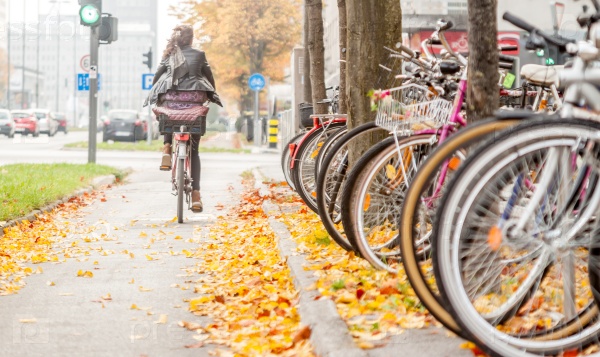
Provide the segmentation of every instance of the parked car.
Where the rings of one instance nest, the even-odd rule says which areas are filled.
[[[104,127],[104,123],[108,120],[108,116],[106,115],[102,115],[97,121],[97,131],[98,133],[102,132]]]
[[[104,122],[103,135],[103,141],[105,142],[109,140],[120,141],[130,141],[143,140],[147,134],[147,125],[140,117],[139,113],[134,110],[111,110],[108,114],[108,119]]]
[[[32,111],[24,110],[11,110],[11,115],[14,120],[15,124],[15,133],[21,133],[24,135],[30,134],[35,137],[39,137],[40,129],[39,122],[36,116]]]
[[[60,131],[66,134],[68,133],[67,124],[67,118],[65,114],[63,113],[51,112],[50,114],[50,118],[51,118],[57,122],[58,126],[57,132],[58,131]]]
[[[50,111],[45,109],[32,109],[31,111],[35,114],[38,120],[40,133],[47,134],[51,137],[55,135],[58,130],[58,122],[50,116]]]
[[[156,119],[155,115],[153,113],[152,116],[152,121],[151,119],[152,125],[152,140],[156,140],[158,139],[160,135],[159,130],[159,123]],[[140,113],[140,118],[146,123],[145,126],[147,132],[147,122],[148,114],[146,113]],[[145,135],[144,139],[147,139],[147,135]]]
[[[6,135],[10,138],[14,137],[15,131],[15,124],[14,119],[13,119],[9,110],[1,109],[0,110],[0,134]]]

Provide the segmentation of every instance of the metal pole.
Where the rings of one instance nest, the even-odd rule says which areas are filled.
[[[98,74],[98,54],[99,50],[98,27],[91,27],[90,32],[90,53],[89,98],[89,124],[88,131],[89,135],[88,154],[88,163],[96,163],[96,150],[97,128],[98,102],[98,82],[97,78]]]
[[[58,11],[57,18],[57,44],[56,49],[57,47],[56,58],[57,62],[56,67],[56,90],[55,107],[56,112],[60,112],[59,105],[60,89],[61,85],[60,76],[60,68],[61,64],[60,57],[60,24],[61,20],[60,7],[61,2],[58,2],[57,13]]]
[[[260,147],[261,142],[260,133],[261,132],[259,124],[259,91],[255,89],[255,95],[254,116],[254,135],[253,139],[254,143],[254,146],[259,147]]]
[[[26,64],[25,66],[26,54],[26,17],[26,1],[24,0],[23,3],[23,17],[22,49],[23,47],[22,54],[22,75],[21,98],[21,109],[25,109],[25,72]]]
[[[78,125],[77,110],[77,86],[74,81],[76,81],[77,75],[77,36],[78,38],[77,31],[77,26],[75,26],[74,34],[73,39],[73,76],[72,80],[73,86],[73,125],[76,126]]]
[[[39,48],[40,44],[40,35],[41,37],[40,30],[40,0],[38,0],[37,3],[37,33],[36,56],[36,107],[42,107],[40,106],[39,97],[39,78],[40,52]]]
[[[10,87],[11,77],[11,59],[10,55],[11,51],[11,31],[10,12],[11,2],[12,1],[8,0],[8,9],[7,14],[8,22],[7,20],[8,25],[7,48],[7,59],[8,63],[7,80],[7,92],[6,96],[7,102],[7,107],[10,111],[11,107],[10,96],[11,85]]]

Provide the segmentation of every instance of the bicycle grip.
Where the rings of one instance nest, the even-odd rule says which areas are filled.
[[[499,60],[503,62],[514,63],[515,61],[515,57],[510,56],[506,55],[499,54]]]
[[[517,27],[522,29],[528,32],[532,32],[536,30],[536,28],[525,21],[506,11],[503,15],[503,19],[516,26]]]
[[[499,62],[499,68],[503,69],[507,69],[509,70],[513,69],[513,63]]]
[[[409,48],[399,43],[397,46],[397,48],[404,52],[412,57],[416,57],[414,51],[413,51]]]
[[[446,31],[454,27],[454,26],[453,22],[449,20],[444,24],[445,25],[440,27],[440,31]]]

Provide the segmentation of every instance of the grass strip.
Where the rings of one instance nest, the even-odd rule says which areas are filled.
[[[0,166],[0,222],[18,218],[55,201],[71,194],[78,189],[89,186],[93,178],[106,175],[113,174],[121,180],[124,174],[118,169],[107,166],[91,164],[16,164],[12,165]]]
[[[145,141],[133,142],[101,142],[97,143],[97,150],[127,151],[135,151],[158,152],[162,151],[163,145],[162,141],[155,140],[149,146]],[[204,147],[201,142],[199,149],[199,153],[250,153],[251,151],[247,149],[221,148],[217,147]],[[81,142],[70,143],[65,145],[66,148],[87,149],[89,144],[86,140]]]

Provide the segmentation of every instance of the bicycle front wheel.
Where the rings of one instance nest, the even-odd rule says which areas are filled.
[[[176,160],[177,168],[177,211],[177,217],[179,223],[183,223],[184,215],[183,206],[184,208],[185,188],[185,176],[184,178],[185,170],[184,172],[185,166],[185,158],[179,158]]]
[[[519,123],[519,120],[504,120],[492,119],[488,121],[473,124],[453,135],[436,149],[421,166],[412,181],[403,203],[402,211],[398,226],[400,230],[400,251],[405,272],[417,296],[430,313],[447,328],[459,335],[465,337],[454,319],[441,302],[433,271],[430,250],[432,239],[432,231],[433,220],[446,185],[453,174],[471,149],[493,134]]]
[[[546,118],[529,122],[505,133],[486,145],[460,167],[440,205],[434,226],[437,231],[433,254],[436,278],[440,291],[461,328],[483,349],[494,355],[517,355],[523,352],[548,355],[559,355],[581,350],[590,343],[598,343],[600,323],[587,274],[590,238],[590,223],[598,209],[597,171],[598,135],[600,127],[597,123],[573,119],[557,121]]]
[[[378,269],[386,270],[395,273],[398,269],[397,263],[400,259],[398,222],[405,193],[421,163],[432,149],[432,140],[436,136],[427,134],[407,137],[398,140],[394,137],[387,139],[370,149],[357,163],[350,174],[344,188],[344,197],[342,203],[342,219],[346,233],[356,247],[361,256]]]

